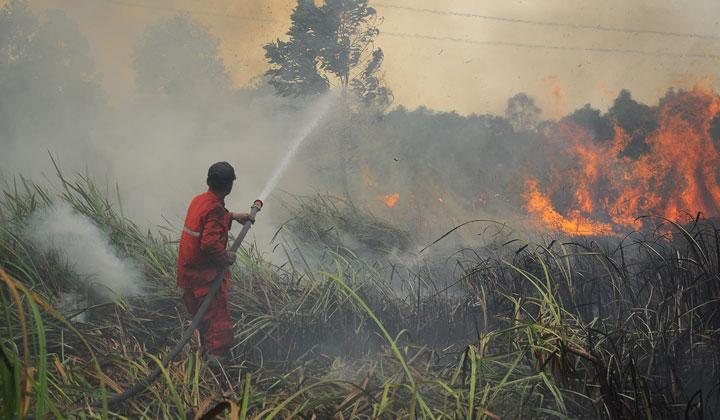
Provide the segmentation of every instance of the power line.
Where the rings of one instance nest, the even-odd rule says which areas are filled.
[[[379,3],[373,5],[383,8],[393,9],[448,16],[452,16],[490,20],[515,23],[537,25],[541,26],[556,27],[613,32],[631,34],[644,34],[688,38],[692,38],[712,40],[720,40],[720,36],[709,34],[689,33],[623,28],[598,25],[577,24],[549,21],[530,20],[472,13],[467,13],[421,8]]]
[[[649,51],[633,49],[621,49],[590,47],[569,47],[556,45],[538,44],[532,44],[504,41],[483,41],[460,38],[434,36],[410,33],[392,32],[383,31],[379,34],[405,38],[414,38],[438,41],[445,41],[462,43],[475,45],[498,46],[534,49],[559,50],[562,51],[573,51],[626,54],[631,54],[647,56],[654,56],[680,58],[692,58],[711,59],[715,60],[719,58],[717,55],[710,54],[688,53],[677,53],[661,51]]]
[[[679,58],[717,59],[719,56],[708,54],[677,53],[658,51],[648,51],[632,49],[618,49],[583,47],[567,47],[555,45],[532,44],[504,41],[482,41],[451,37],[445,37],[407,33],[382,31],[381,34],[395,37],[425,39],[429,40],[462,43],[476,45],[497,46],[564,51],[577,51],[607,53],[634,54],[648,56],[659,56]],[[184,13],[234,19],[238,19],[271,23],[287,23],[282,21],[251,16],[243,16],[192,10],[128,2],[121,0],[105,0],[106,3],[123,6],[177,13]]]

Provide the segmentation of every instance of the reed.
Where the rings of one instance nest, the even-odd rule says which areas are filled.
[[[343,418],[470,418],[711,418],[720,414],[718,379],[720,234],[712,222],[699,219],[685,226],[660,220],[657,232],[633,233],[625,238],[539,243],[504,241],[463,253],[460,272],[449,280],[428,261],[418,257],[403,267],[396,250],[410,249],[412,236],[352,205],[322,196],[297,198],[287,204],[293,218],[278,232],[277,245],[285,250],[286,262],[279,266],[263,259],[252,245],[243,248],[232,273],[231,305],[237,342],[232,366],[221,369],[207,367],[200,354],[197,337],[148,391],[113,411],[89,408],[90,401],[122,390],[152,370],[189,321],[175,289],[176,233],[172,228],[144,232],[123,215],[118,191],[98,188],[87,175],[66,178],[58,169],[58,185],[50,189],[21,178],[7,185],[0,200],[0,264],[2,319],[0,326],[1,417],[174,418]],[[60,309],[60,292],[84,290],[87,286],[59,256],[42,253],[23,234],[23,227],[35,210],[63,202],[102,228],[118,251],[141,266],[145,282],[143,295],[93,301],[82,309],[84,318]],[[457,284],[450,293],[438,284]]]

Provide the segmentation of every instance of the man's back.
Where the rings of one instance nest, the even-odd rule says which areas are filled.
[[[183,290],[183,300],[190,316],[201,315],[199,329],[204,351],[215,357],[226,358],[233,343],[232,324],[229,314],[228,306],[230,273],[226,268],[235,261],[235,252],[226,252],[226,248],[232,217],[242,223],[253,220],[242,214],[231,214],[224,206],[224,198],[231,192],[235,176],[234,169],[226,162],[218,162],[209,167],[207,181],[209,190],[195,197],[190,203],[181,235],[178,257],[178,284]],[[213,298],[202,315],[198,313],[207,296],[216,277],[224,271],[225,275],[219,291]]]
[[[180,242],[178,257],[178,286],[184,289],[207,288],[210,284],[227,259],[225,252],[231,222],[230,213],[225,209],[224,204],[213,192],[208,191],[195,197],[191,202],[187,212]]]

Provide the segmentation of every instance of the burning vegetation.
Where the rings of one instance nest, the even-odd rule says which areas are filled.
[[[61,13],[37,20],[25,0],[11,0],[0,12],[0,54],[0,92],[23,100],[0,103],[0,163],[38,162],[38,149],[77,149],[76,169],[91,161],[126,174],[130,196],[161,213],[182,213],[188,200],[205,186],[193,169],[220,153],[237,156],[238,185],[230,201],[252,189],[278,149],[285,156],[260,196],[268,202],[252,231],[270,230],[269,238],[244,243],[232,268],[228,295],[234,341],[228,360],[217,367],[206,358],[197,333],[155,381],[132,398],[107,406],[104,402],[143,381],[178,342],[191,321],[177,291],[178,238],[183,228],[173,218],[147,228],[125,213],[125,194],[97,182],[91,171],[68,177],[55,165],[56,177],[41,183],[13,173],[2,174],[0,209],[0,418],[179,418],[286,419],[719,418],[720,409],[720,97],[712,88],[672,89],[655,104],[642,104],[622,90],[605,112],[587,105],[567,115],[566,91],[558,77],[545,77],[553,109],[543,111],[526,92],[511,96],[504,115],[469,115],[396,105],[383,77],[384,51],[375,45],[382,17],[367,0],[298,1],[284,37],[264,44],[266,70],[255,86],[235,88],[218,53],[220,42],[188,13],[150,26],[132,53],[139,92],[122,111],[105,102],[84,35]],[[306,121],[307,104],[337,88],[339,101]],[[134,3],[107,2],[128,8]]]
[[[0,328],[3,335],[3,413],[47,413],[102,416],[199,418],[210,413],[237,413],[238,418],[310,417],[339,418],[470,417],[550,418],[560,414],[572,418],[679,418],[685,415],[718,415],[717,364],[719,271],[717,226],[702,219],[687,229],[674,224],[674,242],[656,235],[636,233],[621,241],[602,243],[595,241],[524,243],[498,224],[482,229],[487,245],[459,252],[456,271],[441,258],[397,254],[408,242],[407,234],[337,198],[307,197],[286,204],[294,218],[286,223],[276,245],[285,251],[288,260],[279,266],[263,259],[251,246],[243,250],[232,275],[232,311],[236,341],[231,365],[211,368],[203,359],[197,336],[148,391],[106,412],[86,405],[95,398],[104,399],[141,380],[158,362],[155,357],[170,348],[188,321],[174,292],[175,234],[145,234],[115,211],[113,205],[86,177],[71,181],[62,179],[60,193],[26,181],[22,190],[6,190],[0,203],[0,249],[5,323]],[[43,251],[17,229],[46,206],[70,206],[75,216],[106,230],[113,245],[144,268],[143,294],[112,300],[88,293],[87,282],[62,261]],[[63,308],[61,298],[70,294],[86,296],[80,307]]]
[[[685,222],[694,218],[698,213],[711,218],[720,215],[720,186],[718,181],[720,157],[716,127],[720,110],[720,99],[716,93],[697,87],[690,91],[672,92],[662,99],[657,107],[646,109],[650,120],[648,125],[637,127],[635,121],[625,125],[622,119],[611,116],[604,117],[609,129],[599,132],[583,125],[577,113],[562,120],[549,130],[546,152],[558,164],[551,166],[546,184],[532,177],[525,181],[524,197],[528,213],[536,217],[543,226],[572,235],[605,235],[643,227],[638,217],[647,215],[658,216],[671,221]]]
[[[379,200],[385,204],[388,208],[393,208],[397,203],[400,197],[400,193],[392,193],[394,194],[385,195],[381,195],[377,196],[378,200]]]

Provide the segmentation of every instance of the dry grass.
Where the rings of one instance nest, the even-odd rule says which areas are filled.
[[[21,179],[5,190],[0,211],[1,345],[2,417],[15,418],[27,413],[63,417],[193,418],[212,413],[229,418],[619,418],[710,418],[718,415],[718,313],[720,252],[717,229],[707,221],[684,227],[672,224],[672,242],[653,234],[635,234],[619,243],[577,243],[521,244],[517,242],[465,252],[459,278],[437,279],[418,267],[401,267],[387,261],[392,250],[411,246],[410,236],[367,213],[325,197],[303,198],[289,205],[293,215],[278,246],[285,247],[288,262],[280,267],[263,260],[250,247],[243,250],[233,273],[232,308],[237,343],[232,366],[220,371],[204,364],[195,339],[149,391],[117,408],[89,409],[89,402],[123,390],[152,370],[188,322],[175,290],[176,232],[145,233],[123,217],[117,206],[85,176],[69,180],[61,177],[61,188],[52,191]],[[58,293],[85,287],[57,255],[38,254],[21,234],[23,223],[34,210],[64,201],[105,230],[116,249],[143,266],[146,288],[143,296],[98,302],[84,310],[85,322],[60,311]],[[436,284],[458,282],[459,291],[447,294]],[[404,269],[406,287],[399,287],[393,276]]]

